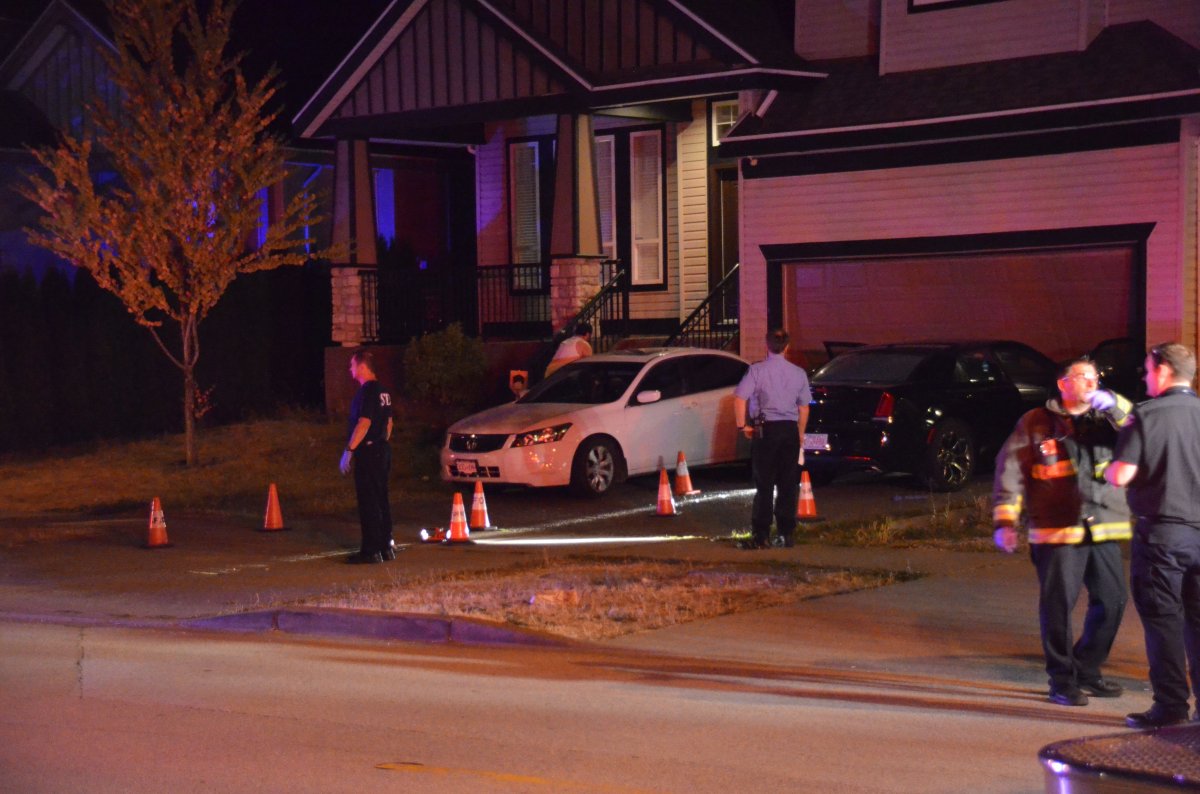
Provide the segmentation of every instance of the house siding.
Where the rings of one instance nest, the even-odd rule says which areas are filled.
[[[692,103],[692,122],[680,125],[677,136],[678,156],[678,201],[680,294],[679,311],[681,320],[697,307],[708,293],[708,227],[709,217],[708,194],[708,149],[709,133],[706,101],[700,100]]]
[[[811,60],[830,59],[870,55],[877,52],[879,37],[879,0],[848,0],[832,3],[827,0],[796,0],[794,48],[798,55]]]
[[[1082,49],[1087,43],[1081,24],[1080,13],[1086,13],[1087,0],[1016,0],[948,8],[909,14],[907,0],[883,0],[880,70],[882,74]]]
[[[1195,225],[1194,194],[1194,136],[1186,135],[1184,143],[1039,157],[787,178],[742,179],[742,353],[753,359],[762,356],[766,323],[766,267],[760,245],[958,235],[1142,223],[1156,224],[1146,244],[1146,333],[1148,339],[1193,338],[1195,330],[1196,295],[1192,276],[1196,260],[1194,237],[1183,229]]]

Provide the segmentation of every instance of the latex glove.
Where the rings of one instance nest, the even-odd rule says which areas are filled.
[[[994,541],[996,546],[1007,553],[1013,553],[1016,549],[1019,541],[1018,534],[1014,528],[1010,527],[996,527],[994,534]]]
[[[1104,390],[1095,390],[1088,398],[1090,405],[1096,410],[1102,412],[1106,412],[1112,409],[1116,404],[1116,398],[1111,392]]]
[[[340,460],[339,467],[342,474],[348,474],[351,469],[351,464],[353,453],[348,449],[343,452]]]

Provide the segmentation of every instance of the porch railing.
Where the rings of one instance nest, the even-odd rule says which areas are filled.
[[[552,335],[549,290],[549,266],[545,263],[532,263],[481,267],[476,270],[480,337],[486,338],[517,339],[546,339]]]
[[[592,345],[594,353],[601,353],[609,350],[622,338],[627,335],[626,328],[629,315],[629,288],[627,271],[620,267],[620,261],[606,260],[601,263],[602,286],[598,293],[587,301],[576,316],[562,331],[563,339],[570,335],[579,323],[589,323],[593,329]]]
[[[550,267],[545,263],[481,266],[476,272],[480,337],[487,339],[550,339],[553,335],[550,295]],[[601,265],[601,289],[563,330],[572,330],[578,322],[589,322],[598,329],[593,345],[612,345],[625,330],[625,320],[629,315],[628,283],[617,260],[602,260]]]
[[[728,349],[737,341],[739,330],[739,264],[734,265],[672,335],[666,341],[665,346],[691,346],[715,349]]]

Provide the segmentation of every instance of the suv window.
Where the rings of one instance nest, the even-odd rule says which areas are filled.
[[[994,353],[1008,377],[1016,384],[1045,386],[1054,380],[1056,373],[1054,364],[1036,352],[1013,346],[996,346]]]
[[[990,384],[999,381],[999,374],[995,365],[981,350],[960,354],[956,360],[954,380],[958,383],[981,384]]]
[[[709,355],[695,355],[682,359],[685,363],[687,393],[697,393],[736,386],[744,375],[749,365],[743,361],[725,356]]]

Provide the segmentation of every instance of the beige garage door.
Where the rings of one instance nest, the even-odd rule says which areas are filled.
[[[933,257],[801,262],[783,266],[785,321],[795,347],[803,351],[811,365],[824,361],[824,341],[831,340],[879,343],[935,339],[1002,338],[1025,342],[1058,361],[1083,353],[1103,339],[1131,334],[1134,294],[1133,250],[1126,247],[1066,251],[975,254]]]

